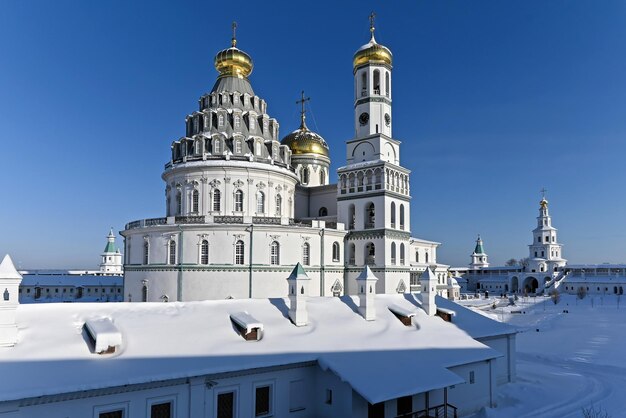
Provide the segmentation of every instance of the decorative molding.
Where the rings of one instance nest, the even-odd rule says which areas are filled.
[[[240,180],[239,179],[237,180],[233,183],[233,186],[237,188],[240,188],[245,184]]]
[[[257,183],[256,187],[261,190],[265,188],[266,186],[264,182],[260,182],[258,183]],[[249,180],[251,180],[250,178]]]
[[[221,184],[221,182],[219,180],[215,179],[208,184],[213,188],[218,188]]]
[[[247,178],[247,180],[248,184],[252,184],[254,181],[254,179],[252,178]]]
[[[278,185],[277,185],[275,189],[277,192],[281,192],[283,189],[283,188],[280,184]]]
[[[224,177],[225,184],[226,182],[227,184],[231,182],[231,178],[229,177]]]

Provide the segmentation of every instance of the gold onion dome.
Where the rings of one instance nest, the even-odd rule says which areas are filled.
[[[233,24],[233,35],[231,45],[231,47],[218,52],[215,58],[214,63],[216,70],[220,73],[220,77],[224,77],[229,76],[241,78],[247,78],[252,73],[253,67],[253,62],[251,57],[245,52],[237,48],[236,47],[237,39],[236,41],[235,32],[236,24]]]
[[[286,136],[281,140],[281,144],[289,146],[293,155],[311,154],[315,154],[327,157],[329,156],[329,148],[325,140],[321,136],[314,132],[309,130],[304,120],[306,118],[302,117],[301,124],[299,128]]]
[[[374,36],[373,15],[370,18],[370,27],[371,37],[370,41],[355,52],[353,60],[353,65],[354,71],[358,67],[372,62],[373,63],[392,65],[392,52],[386,47],[377,43]]]
[[[541,209],[542,208],[546,208],[548,206],[548,202],[545,198],[544,196],[540,202]]]

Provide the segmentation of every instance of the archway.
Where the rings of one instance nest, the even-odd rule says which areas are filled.
[[[511,280],[511,291],[515,293],[519,291],[519,282],[518,277],[514,276]]]
[[[524,281],[523,287],[525,292],[528,293],[536,293],[538,286],[538,280],[534,277],[527,277]]]

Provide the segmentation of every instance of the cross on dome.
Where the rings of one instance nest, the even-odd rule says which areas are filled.
[[[305,130],[306,126],[305,120],[306,118],[306,113],[305,104],[306,102],[311,100],[311,98],[309,97],[305,97],[305,93],[303,89],[301,92],[301,99],[296,101],[296,104],[301,104],[301,124],[300,128]]]
[[[233,35],[232,36],[231,43],[232,47],[236,47],[237,40],[236,39],[236,33],[237,25],[236,21],[233,21],[232,24],[232,31]]]

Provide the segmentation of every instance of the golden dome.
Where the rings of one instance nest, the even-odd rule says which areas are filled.
[[[354,70],[360,66],[371,62],[374,63],[392,65],[392,52],[386,47],[377,43],[374,37],[373,30],[370,41],[370,42],[364,45],[354,54],[353,63]]]
[[[237,42],[235,34],[237,24],[233,21],[233,35],[230,48],[222,50],[215,56],[214,63],[216,70],[220,73],[220,77],[229,76],[241,78],[247,78],[252,73],[253,67],[253,63],[251,57],[246,53],[236,47]]]
[[[541,209],[542,208],[546,208],[548,204],[548,202],[544,197],[540,202]]]
[[[302,120],[301,126],[296,130],[286,136],[281,140],[281,144],[289,146],[293,155],[311,154],[315,154],[327,157],[329,156],[329,148],[325,140],[318,134],[309,130],[304,122],[304,118]]]

